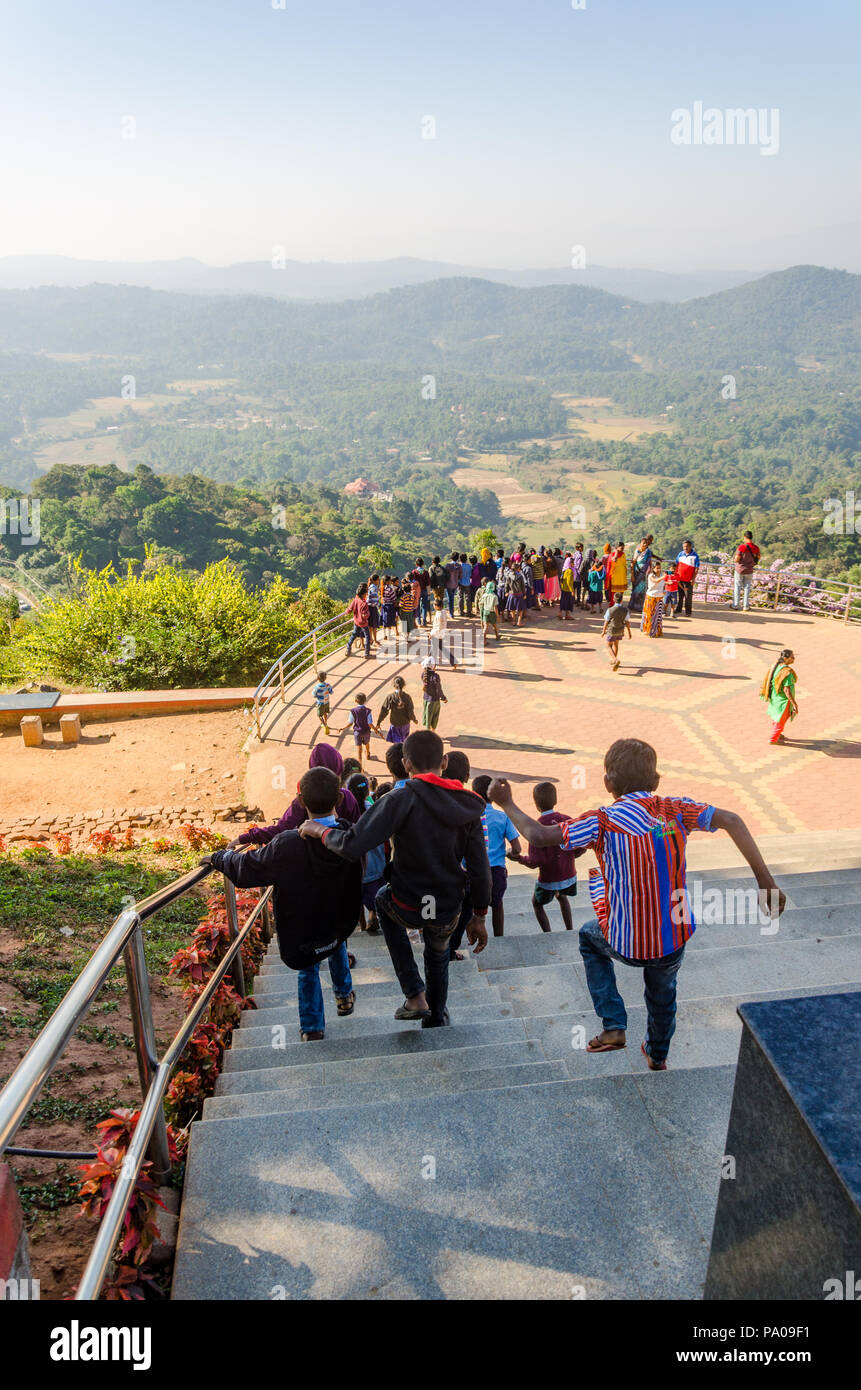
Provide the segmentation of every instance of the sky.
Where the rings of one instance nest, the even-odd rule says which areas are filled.
[[[0,0],[0,191],[0,255],[39,254],[140,261],[192,256],[212,265],[271,258],[275,247],[295,259],[350,261],[412,256],[486,267],[562,267],[577,253],[589,264],[674,270],[774,268],[809,261],[861,270],[861,102],[857,72],[861,9],[853,0],[594,0],[502,0],[146,0],[142,3]],[[753,144],[674,143],[671,131],[698,102],[721,113],[739,106],[769,113]]]

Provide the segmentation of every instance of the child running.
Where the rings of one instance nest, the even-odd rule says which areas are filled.
[[[372,731],[381,732],[373,723],[372,711],[366,702],[366,697],[364,693],[356,693],[356,704],[350,711],[350,722],[340,730],[342,734],[352,729],[360,770],[363,765],[363,760],[370,760],[370,740]]]
[[[569,931],[574,930],[570,900],[576,896],[577,887],[575,859],[586,851],[582,849],[569,850],[559,846],[535,847],[530,842],[528,854],[510,852],[509,858],[530,868],[538,868],[539,872],[532,899],[533,911],[542,932],[550,933],[551,927],[545,908],[555,898],[559,904],[565,929]],[[555,810],[558,793],[553,782],[540,782],[533,789],[533,800],[539,813],[538,824],[543,825],[565,824],[570,818]]]
[[[515,806],[510,785],[505,780],[492,783],[488,795],[508,816],[533,847],[561,846],[566,849],[594,849],[600,868],[589,872],[589,890],[597,918],[580,929],[579,943],[592,1002],[602,1023],[602,1031],[587,1044],[587,1052],[610,1052],[626,1047],[627,1013],[617,986],[613,961],[643,970],[647,1027],[641,1050],[651,1071],[664,1071],[676,1019],[676,980],[686,945],[696,928],[686,882],[685,852],[687,836],[694,830],[727,832],[753,872],[762,895],[767,894],[770,916],[778,917],[786,902],[743,820],[736,813],[683,797],[658,797],[657,755],[653,747],[639,739],[621,739],[612,744],[604,758],[604,783],[613,803],[559,824],[543,825]]]
[[[614,604],[605,612],[602,637],[607,643],[610,654],[611,668],[615,672],[619,667],[620,663],[619,650],[619,643],[627,630],[628,639],[632,639],[632,634],[627,607],[621,603],[621,593],[615,593],[614,598]]]
[[[330,730],[328,726],[328,719],[330,712],[330,698],[333,692],[333,686],[327,682],[327,673],[322,671],[318,673],[318,679],[313,689],[312,695],[315,701],[318,720],[322,723],[326,735],[330,737]]]

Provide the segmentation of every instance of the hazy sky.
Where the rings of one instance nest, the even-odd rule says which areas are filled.
[[[589,263],[679,269],[710,267],[762,268],[805,260],[848,265],[844,245],[857,244],[861,205],[858,54],[861,43],[861,3],[846,0],[586,0],[582,10],[563,0],[286,0],[280,9],[270,0],[42,0],[0,4],[1,254],[51,253],[90,258],[141,260],[193,256],[213,264],[271,258],[273,245],[300,259],[354,260],[409,255],[487,266],[563,266],[582,244]],[[704,107],[779,109],[779,149],[770,156],[751,146],[672,143],[671,112]],[[424,116],[435,121],[436,139],[421,138]],[[834,226],[848,229],[832,237],[812,234]]]

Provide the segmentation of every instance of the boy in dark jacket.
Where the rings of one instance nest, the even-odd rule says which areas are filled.
[[[339,1017],[353,1013],[355,1002],[346,944],[361,915],[362,860],[350,862],[330,852],[317,838],[301,837],[296,830],[286,830],[261,849],[246,853],[224,850],[213,853],[207,861],[239,888],[274,886],[274,913],[281,957],[288,966],[298,970],[298,1000],[301,1041],[312,1041],[324,1038],[324,1007],[319,975],[320,961],[327,958]],[[306,772],[299,784],[300,798],[309,818],[306,825],[343,830],[350,824],[333,814],[341,787],[336,773],[319,766]]]
[[[393,854],[387,869],[387,882],[376,897],[376,911],[406,1002],[394,1013],[397,1020],[422,1020],[422,1027],[447,1026],[450,1020],[447,1008],[449,940],[456,927],[466,892],[470,893],[474,911],[465,931],[477,954],[488,943],[484,920],[490,900],[491,878],[481,819],[484,801],[454,780],[444,778],[446,763],[442,741],[432,730],[411,733],[403,745],[404,764],[410,779],[405,786],[373,806],[354,827],[329,828],[308,820],[299,833],[305,838],[320,838],[326,848],[352,862],[389,839]],[[411,929],[423,930],[426,986],[417,967],[407,933]]]

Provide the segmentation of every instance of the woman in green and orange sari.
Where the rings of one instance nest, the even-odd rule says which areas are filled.
[[[784,649],[765,679],[759,695],[768,702],[768,712],[773,722],[770,743],[775,744],[784,742],[784,729],[788,720],[794,719],[799,710],[795,694],[796,674],[793,668],[795,657],[791,649]]]

